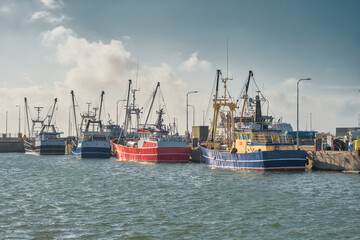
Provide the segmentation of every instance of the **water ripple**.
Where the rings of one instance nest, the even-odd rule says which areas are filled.
[[[112,159],[100,160],[79,160],[67,156],[45,157],[30,156],[21,154],[1,154],[0,159],[0,235],[2,239],[240,239],[356,239],[360,232],[360,219],[359,193],[360,179],[358,175],[347,175],[340,173],[308,172],[296,173],[269,173],[246,171],[235,171],[224,169],[212,169],[204,165],[196,164],[174,164],[148,165],[133,163],[116,162]]]

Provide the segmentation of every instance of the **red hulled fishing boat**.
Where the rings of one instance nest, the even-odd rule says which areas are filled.
[[[140,114],[141,110],[135,104],[135,94],[136,90],[131,90],[131,80],[129,80],[129,84],[128,97],[126,109],[126,116],[124,126],[124,131],[120,136],[120,137],[112,142],[116,152],[117,158],[120,161],[134,161],[152,163],[185,163],[189,162],[190,154],[190,148],[188,143],[172,129],[163,124],[163,118],[164,112],[163,107],[156,111],[157,119],[155,124],[147,124],[155,97],[161,84],[158,83],[153,95],[149,111],[145,123],[141,127],[139,124]],[[129,104],[130,91],[133,95],[133,103]],[[131,128],[131,120],[136,120],[135,128]],[[130,115],[134,115],[137,117],[132,119]]]

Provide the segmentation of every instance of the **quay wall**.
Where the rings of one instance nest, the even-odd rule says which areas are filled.
[[[339,151],[307,151],[307,154],[309,162],[308,167],[315,169],[322,170],[345,171],[356,171],[360,170],[360,158],[357,152]]]
[[[2,153],[9,152],[24,152],[24,146],[22,138],[0,138],[0,152],[4,152]]]

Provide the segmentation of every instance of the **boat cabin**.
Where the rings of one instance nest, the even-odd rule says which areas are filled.
[[[238,153],[242,153],[264,151],[287,150],[294,150],[295,146],[291,137],[292,136],[286,136],[281,134],[281,131],[277,130],[263,130],[259,131],[253,130],[239,130],[235,132],[235,146],[232,148],[236,148]]]
[[[84,132],[84,134],[82,136],[82,141],[88,142],[97,141],[107,141],[107,135],[105,134],[89,132],[88,133]]]

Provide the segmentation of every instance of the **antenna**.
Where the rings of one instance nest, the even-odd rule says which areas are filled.
[[[38,114],[38,116],[36,121],[40,121],[40,112],[43,107],[34,107],[38,113],[37,116]]]
[[[228,34],[227,36],[227,79],[228,77]]]
[[[86,104],[88,105],[88,117],[90,114],[90,110],[91,102],[87,102]]]
[[[136,80],[135,89],[137,89],[137,87],[138,75],[138,71],[139,61],[138,59],[137,65],[136,76],[135,82]]]

